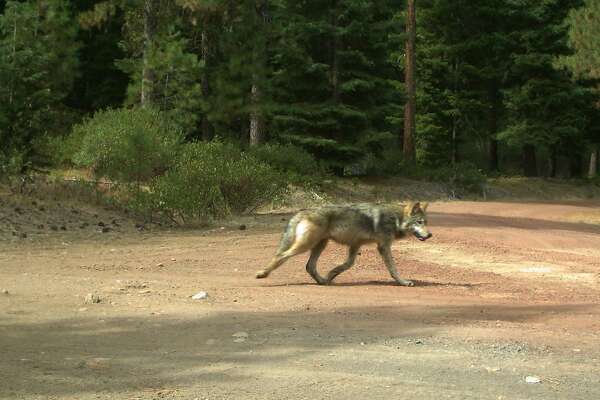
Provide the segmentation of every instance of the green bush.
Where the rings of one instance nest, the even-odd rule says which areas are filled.
[[[33,144],[34,151],[40,159],[40,164],[50,165],[56,167],[71,167],[75,165],[74,159],[78,152],[81,150],[85,132],[83,129],[76,129],[70,135],[55,136],[43,135],[35,140]]]
[[[16,151],[9,151],[6,153],[0,151],[0,181],[7,181],[11,178],[20,175],[27,166],[24,153]]]
[[[426,178],[433,181],[450,183],[449,184],[453,187],[461,191],[471,193],[480,193],[483,191],[486,181],[486,177],[474,164],[467,162],[462,162],[451,166],[439,167],[435,169],[425,170],[424,174]]]
[[[371,153],[367,156],[366,162],[367,174],[374,176],[383,176],[396,175],[401,172],[403,160],[402,150],[396,147],[392,147],[385,149],[378,155]]]
[[[174,167],[164,175],[154,180],[151,189],[159,209],[174,217],[188,218],[205,217],[219,217],[249,209],[284,192],[287,185],[283,174],[249,154],[241,152],[235,145],[218,142],[199,142],[185,145]]]
[[[96,176],[105,177],[119,182],[136,183],[146,182],[168,170],[174,161],[183,138],[181,131],[175,128],[159,111],[149,108],[137,108],[131,110],[123,109],[99,111],[93,117],[74,127],[73,134],[74,140],[79,136],[83,137],[81,147],[74,160],[79,165],[89,167]]]
[[[290,181],[304,181],[309,178],[317,176],[321,176],[325,174],[325,168],[318,162],[314,156],[301,147],[293,144],[265,144],[260,146],[255,146],[249,149],[249,154],[259,160],[269,165],[275,169],[287,174]]]
[[[486,175],[472,163],[468,162],[461,162],[454,165],[450,165],[433,168],[428,168],[421,166],[417,166],[405,164],[401,164],[401,175],[406,177],[448,184],[452,190],[464,193],[477,193],[481,194],[484,190],[487,179]]]

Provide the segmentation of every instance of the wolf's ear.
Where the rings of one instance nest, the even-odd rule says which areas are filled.
[[[414,208],[416,204],[413,202],[408,202],[404,208],[404,216],[406,217],[410,217],[408,216],[412,215],[413,209]]]
[[[414,203],[411,209],[410,214],[410,215],[414,215],[418,213],[418,212],[422,210],[420,202],[415,202],[417,203]]]

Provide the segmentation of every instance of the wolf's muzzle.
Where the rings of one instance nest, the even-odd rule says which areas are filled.
[[[420,235],[415,233],[415,235],[420,241],[424,241],[432,237],[433,236],[432,233],[429,233],[425,236]]]

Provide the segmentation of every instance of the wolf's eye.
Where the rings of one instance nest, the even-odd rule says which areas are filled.
[[[417,223],[419,225],[423,225],[424,224],[424,220],[418,220]]]

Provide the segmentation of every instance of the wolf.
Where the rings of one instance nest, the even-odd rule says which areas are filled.
[[[383,206],[368,204],[361,204],[341,206],[325,206],[317,209],[300,211],[290,219],[284,231],[278,251],[266,268],[257,272],[256,279],[265,278],[291,257],[310,250],[310,256],[305,269],[318,284],[328,285],[341,273],[352,267],[361,246],[370,243],[376,243],[379,252],[390,274],[397,284],[404,286],[415,286],[412,281],[400,278],[391,253],[391,246],[394,240],[413,234],[417,239],[424,241],[432,237],[432,233],[428,231],[426,210],[429,203],[412,202],[406,205],[392,206]],[[334,268],[323,278],[317,271],[317,260],[330,240],[348,246],[348,257],[344,263]]]

